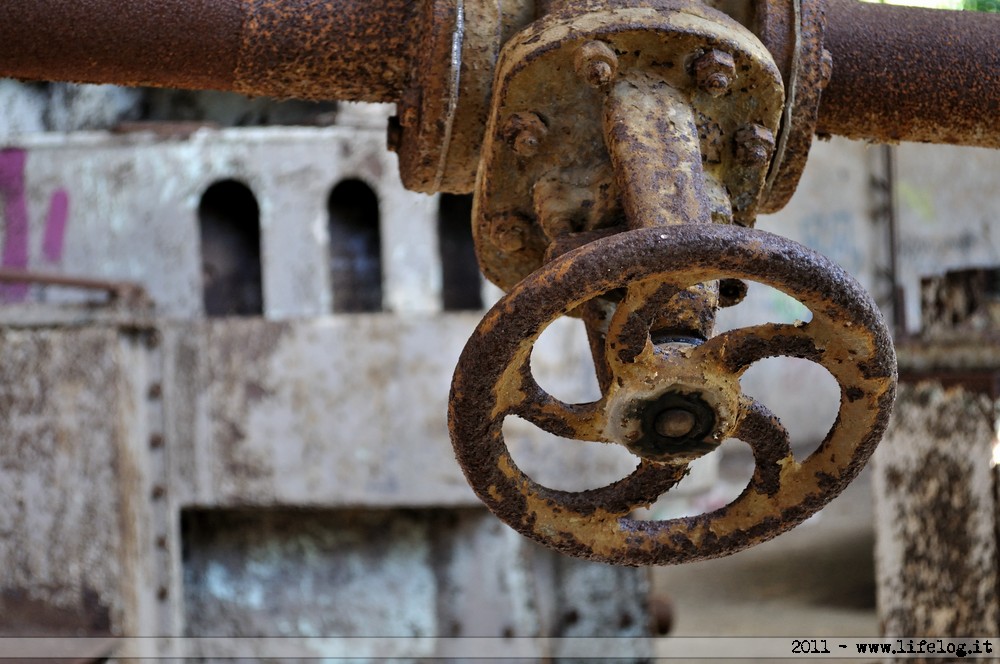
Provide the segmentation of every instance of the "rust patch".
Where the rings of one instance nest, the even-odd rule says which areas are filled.
[[[422,4],[406,0],[383,0],[377,3],[357,2],[350,0],[302,0],[292,3],[275,0],[242,0],[244,17],[237,63],[234,70],[234,90],[247,94],[322,100],[335,98],[377,102],[397,101],[407,82],[414,57],[421,45],[420,32],[423,25],[417,12]]]
[[[580,243],[577,233],[710,221],[753,226],[767,171],[770,147],[736,139],[741,127],[755,127],[754,137],[777,133],[783,99],[780,75],[767,52],[746,28],[699,2],[665,0],[654,2],[569,2],[552,4],[550,13],[521,31],[505,45],[498,60],[492,110],[485,135],[473,222],[478,257],[486,277],[507,290],[550,258]],[[513,249],[491,231],[497,219],[514,216],[527,220],[553,248],[522,243]],[[511,119],[538,117],[547,130],[541,147],[537,135],[526,135],[527,150],[516,144],[522,132],[511,132]]]
[[[125,3],[106,0],[81,0],[68,3],[61,0],[34,0],[25,3],[7,2],[0,4],[0,70],[4,75],[26,79],[164,86],[192,89],[232,89],[244,16],[241,2],[209,0],[141,0]]]
[[[996,121],[1000,108],[1000,51],[995,47],[1000,28],[1000,14],[937,10],[863,3],[852,0],[828,0],[826,46],[832,54],[833,74],[820,102],[817,133],[885,143],[907,141],[1000,147],[1000,126]]]

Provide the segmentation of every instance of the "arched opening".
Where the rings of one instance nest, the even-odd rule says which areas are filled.
[[[255,316],[263,314],[263,297],[260,240],[260,212],[256,198],[248,186],[235,180],[226,180],[212,184],[203,194],[199,207],[199,217],[202,265],[203,302],[206,315],[210,317],[235,316]]]
[[[353,179],[341,182],[332,191],[328,201],[330,266],[333,295],[333,311],[339,313],[377,312],[382,310],[382,272],[379,201],[375,193],[365,182]]]
[[[482,292],[482,283],[471,230],[472,196],[443,194],[439,200],[438,226],[439,234],[439,247],[442,269],[442,304],[445,311],[478,310],[483,309]]]

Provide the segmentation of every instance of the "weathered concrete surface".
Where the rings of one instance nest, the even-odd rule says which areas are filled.
[[[997,507],[994,467],[991,462],[996,438],[996,404],[988,398],[958,389],[944,390],[930,382],[913,386],[901,385],[892,423],[875,456],[876,558],[879,615],[884,635],[940,637],[997,633],[998,628]]]
[[[75,331],[17,331],[0,329],[0,490],[0,634],[126,634],[141,629],[144,616],[141,584],[144,580],[141,557],[135,555],[144,532],[146,491],[144,463],[132,444],[143,437],[142,405],[134,400],[144,370],[131,342],[109,327]]]
[[[0,79],[0,139],[7,140],[17,135],[47,131],[73,131],[109,128],[121,121],[135,118],[140,115],[143,91],[107,85],[48,84],[26,83],[8,79]]]
[[[221,130],[202,129],[192,133],[158,135],[154,130],[118,135],[91,133],[25,136],[6,141],[4,161],[23,161],[24,205],[27,212],[26,232],[17,231],[5,214],[0,235],[8,244],[16,240],[23,265],[8,265],[76,275],[140,282],[147,288],[161,317],[193,318],[202,316],[198,207],[205,190],[217,181],[235,179],[247,185],[256,196],[260,211],[265,316],[273,320],[323,315],[333,310],[328,264],[328,198],[333,188],[345,179],[360,179],[378,195],[384,272],[383,308],[398,313],[439,311],[441,281],[436,230],[437,199],[405,191],[398,180],[396,156],[385,149],[383,132],[334,127],[319,129],[304,128]],[[62,224],[50,224],[52,200],[58,194],[69,210]],[[53,292],[48,298],[58,300],[66,297]]]
[[[237,319],[170,325],[164,331],[165,387],[171,410],[165,439],[173,460],[172,485],[182,503],[208,506],[237,505],[409,506],[478,505],[454,459],[446,424],[448,386],[460,348],[478,320],[478,314],[397,317],[376,314],[332,317],[309,322],[289,323]],[[635,459],[605,445],[582,454],[576,445],[557,440],[546,446],[537,429],[523,432],[514,454],[530,458],[540,480],[568,477],[590,489],[620,478],[635,469]],[[566,374],[559,393],[582,400],[579,387],[571,385],[575,367],[585,368],[584,357],[570,325],[559,325],[545,350],[545,359]]]
[[[646,573],[563,558],[516,535],[482,510],[365,511],[276,510],[190,511],[184,517],[187,560],[185,591],[188,636],[299,636],[324,638],[304,642],[319,657],[342,653],[361,658],[365,653],[335,642],[341,635],[370,637],[636,637],[636,642],[609,641],[608,652],[593,652],[593,657],[633,658],[647,656],[649,630],[644,600],[648,593]],[[445,639],[427,639],[421,652],[418,641],[406,650],[409,657],[449,657],[451,644]],[[534,656],[559,656],[559,642],[537,642]],[[198,656],[196,641],[187,655]]]
[[[444,403],[453,360],[447,353],[422,354],[432,339],[456,354],[476,315],[382,316],[335,317],[300,323],[236,320],[167,324],[159,336],[97,325],[54,330],[5,329],[0,335],[0,404],[6,417],[0,419],[0,509],[1,631],[18,635],[46,630],[62,633],[266,635],[540,636],[561,634],[571,622],[616,635],[646,635],[644,572],[566,560],[519,537],[480,509],[457,469],[446,434]],[[585,481],[629,471],[600,456],[569,462],[556,452],[541,470],[553,475],[568,466]],[[580,355],[558,334],[549,341],[571,359]],[[148,655],[156,655],[157,642],[150,639]]]

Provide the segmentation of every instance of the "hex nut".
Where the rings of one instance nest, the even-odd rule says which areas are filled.
[[[490,240],[498,249],[505,253],[514,253],[523,249],[526,243],[526,220],[517,214],[508,214],[499,217],[492,222],[489,230]]]
[[[541,144],[548,132],[547,126],[538,114],[531,112],[511,114],[503,125],[502,136],[511,149],[519,156],[523,158],[529,158],[537,154]]]
[[[703,91],[713,97],[721,96],[729,89],[736,77],[736,68],[733,56],[727,52],[712,48],[700,56],[694,62],[692,70],[697,86]]]
[[[775,146],[775,140],[772,132],[765,127],[755,124],[749,124],[739,129],[735,134],[736,157],[739,162],[745,165],[760,165],[766,163],[770,158]]]
[[[613,81],[617,74],[619,64],[617,56],[614,52],[606,43],[599,41],[591,41],[584,44],[577,49],[574,59],[575,72],[589,85],[595,88],[602,88],[607,86]]]

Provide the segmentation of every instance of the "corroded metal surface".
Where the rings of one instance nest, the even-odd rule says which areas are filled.
[[[534,0],[477,0],[441,1],[425,3],[424,30],[418,37],[422,40],[411,79],[398,107],[398,116],[391,121],[389,146],[400,154],[400,174],[407,189],[429,193],[439,192],[466,193],[473,191],[480,155],[481,139],[489,112],[494,70],[501,47],[514,33],[534,18]]]
[[[759,0],[755,6],[754,31],[771,53],[783,77],[787,99],[773,164],[768,177],[767,188],[759,210],[764,213],[772,213],[782,209],[794,193],[804,169],[816,127],[820,98],[831,77],[832,63],[830,54],[824,46],[826,0]]]
[[[480,498],[500,517],[523,534],[573,555],[621,564],[666,564],[719,556],[745,548],[786,531],[822,507],[854,478],[874,449],[886,425],[895,389],[895,362],[890,336],[880,313],[861,287],[838,267],[804,247],[763,232],[716,225],[687,225],[632,230],[594,243],[563,256],[525,279],[488,313],[464,351],[451,388],[450,427],[458,459]],[[689,454],[642,460],[634,474],[603,488],[576,493],[552,490],[533,481],[519,469],[504,443],[502,425],[506,416],[519,416],[552,433],[576,439],[634,444],[620,396],[644,398],[662,394],[679,384],[700,391],[720,417],[706,443],[732,435],[752,445],[758,469],[742,496],[715,513],[654,523],[629,518],[632,509],[649,504],[684,477]],[[814,318],[805,324],[760,326],[728,332],[703,343],[656,349],[649,336],[650,323],[633,304],[645,298],[627,296],[609,324],[605,354],[613,377],[598,402],[570,405],[557,400],[536,385],[528,363],[532,346],[547,323],[601,294],[621,288],[647,290],[656,283],[679,289],[726,277],[759,281],[790,294],[811,309]],[[737,379],[753,361],[782,354],[802,358],[824,365],[842,386],[839,417],[820,448],[804,460],[792,458],[786,432],[767,409],[739,393]]]
[[[5,2],[0,7],[0,73],[26,79],[164,86],[192,89],[232,90],[247,94],[312,99],[347,99],[373,101],[397,101],[406,86],[423,33],[418,11],[425,3],[408,0],[381,0],[372,3],[349,0],[306,0],[290,3],[267,0],[226,1],[196,0],[143,1],[123,3],[104,0],[28,0]]]
[[[853,0],[828,0],[827,47],[833,56],[833,74],[820,105],[817,132],[876,142],[910,141],[1000,147],[1000,124],[995,120],[1000,112],[1000,51],[996,47],[1000,26],[1000,14],[935,10],[864,3]]]
[[[741,143],[742,130],[757,126],[775,135],[783,102],[781,79],[766,50],[749,31],[725,15],[697,2],[662,0],[657,2],[569,3],[525,28],[506,44],[498,64],[492,111],[484,142],[473,222],[480,263],[487,278],[506,290],[555,255],[605,234],[638,225],[698,219],[753,225],[768,163],[769,151]],[[735,76],[724,96],[700,79],[695,64],[715,49],[732,57]],[[513,120],[535,115],[547,130],[525,137],[510,131]],[[613,61],[588,52],[599,42],[616,55]],[[521,140],[538,145],[527,151],[518,145]],[[589,67],[607,68],[591,77]],[[517,235],[517,242],[507,244],[508,236]]]

